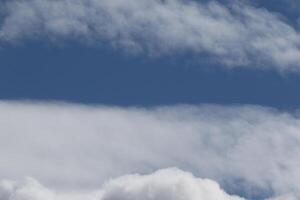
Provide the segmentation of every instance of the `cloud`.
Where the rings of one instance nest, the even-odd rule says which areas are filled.
[[[189,0],[129,0],[125,1],[119,0],[112,1],[108,0],[43,0],[12,0],[1,4],[3,16],[0,31],[2,41],[15,42],[23,39],[62,40],[77,40],[94,45],[110,44],[114,47],[121,48],[126,52],[146,53],[152,55],[164,55],[186,53],[194,54],[209,62],[216,62],[231,67],[243,66],[250,67],[275,69],[281,71],[298,71],[300,67],[300,42],[299,31],[280,16],[263,8],[257,8],[238,1],[233,1],[225,5],[212,0],[205,3]]]
[[[300,148],[300,120],[296,113],[289,113],[267,108],[251,106],[235,106],[231,107],[210,105],[161,107],[148,109],[138,108],[98,107],[92,107],[80,105],[6,102],[1,102],[0,107],[0,179],[17,180],[28,176],[33,177],[49,186],[59,190],[72,189],[79,191],[94,189],[108,179],[132,173],[150,173],[161,168],[176,167],[192,172],[198,177],[211,179],[219,182],[224,190],[230,193],[249,198],[259,198],[278,197],[284,195],[292,195],[299,198],[300,162],[299,156]]]
[[[270,200],[297,200],[298,198],[291,194],[287,194],[289,195],[283,195],[278,197],[267,199]]]
[[[196,178],[191,174],[174,168],[161,170],[149,175],[129,175],[111,180],[104,185],[100,190],[89,193],[54,192],[46,188],[32,178],[29,178],[22,182],[3,181],[0,185],[0,200],[71,200],[81,199],[90,200],[137,200],[141,199],[146,200],[197,200],[201,199],[210,200],[241,200],[243,199],[236,196],[228,195],[221,189],[217,183],[211,180]]]
[[[200,199],[211,200],[219,199],[220,200],[241,200],[243,199],[235,196],[231,196],[227,194],[221,189],[217,183],[211,180],[195,178],[194,176],[189,173],[181,171],[177,169],[165,169],[146,176],[134,175],[125,176],[111,181],[105,185],[101,195],[103,200],[135,200],[139,199],[150,200],[196,200]]]

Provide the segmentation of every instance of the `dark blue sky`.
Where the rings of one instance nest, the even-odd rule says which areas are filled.
[[[1,65],[0,70],[0,99],[5,100],[18,100],[22,99],[33,100],[44,100],[67,101],[84,103],[129,106],[148,106],[165,105],[186,103],[191,104],[209,103],[228,104],[257,104],[287,109],[300,107],[300,99],[299,87],[300,81],[300,74],[280,74],[276,71],[270,70],[266,71],[253,69],[236,69],[230,70],[208,64],[196,62],[193,56],[184,55],[168,57],[150,58],[144,55],[129,56],[117,50],[94,48],[71,44],[65,44],[62,48],[48,44],[38,44],[34,42],[28,43],[16,46],[10,45],[3,47],[0,52]]]

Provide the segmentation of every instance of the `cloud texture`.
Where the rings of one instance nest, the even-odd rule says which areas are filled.
[[[250,198],[255,197],[266,198],[299,197],[300,163],[299,155],[300,149],[300,120],[296,113],[282,112],[267,108],[248,106],[227,107],[207,105],[199,106],[185,106],[161,107],[149,109],[136,108],[92,107],[64,104],[37,104],[11,103],[1,102],[0,107],[0,179],[17,180],[24,177],[30,176],[57,190],[65,190],[72,189],[78,192],[97,188],[109,178],[134,173],[151,173],[156,170],[171,167],[176,167],[192,172],[198,177],[211,179],[217,181],[227,192]],[[29,183],[25,182],[24,187]],[[139,180],[144,178],[135,178]]]
[[[142,52],[153,55],[161,55],[183,53],[192,53],[207,61],[221,63],[227,67],[242,66],[262,68],[272,68],[281,71],[292,71],[300,69],[300,43],[299,30],[291,25],[281,15],[269,11],[263,8],[257,8],[244,3],[246,1],[233,1],[225,5],[212,1],[205,3],[189,0],[113,0],[15,0],[11,0],[0,4],[2,11],[2,22],[0,26],[0,37],[2,41],[14,42],[22,39],[63,40],[78,40],[95,45],[109,44],[115,47],[120,47],[126,52]]]
[[[22,182],[3,181],[0,185],[0,200],[78,200],[141,200],[139,199],[148,200],[216,200],[242,200],[242,198],[228,195],[222,190],[220,188],[218,184],[212,180],[196,178],[190,174],[174,168],[175,169],[169,169],[161,170],[149,175],[129,175],[108,181],[101,189],[90,193],[54,192],[46,188],[36,181],[36,180],[29,178]]]

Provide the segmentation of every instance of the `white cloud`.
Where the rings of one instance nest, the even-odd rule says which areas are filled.
[[[83,190],[92,189],[100,185],[109,178],[134,173],[150,173],[154,170],[173,166],[192,172],[199,177],[212,179],[220,183],[225,190],[250,196],[258,192],[271,192],[275,196],[291,194],[295,196],[300,194],[299,182],[300,178],[299,160],[300,144],[300,119],[294,113],[287,113],[260,107],[245,106],[235,107],[211,106],[185,106],[163,107],[150,109],[134,108],[100,107],[92,107],[64,104],[39,104],[9,103],[1,102],[0,107],[0,179],[11,179],[16,180],[28,176],[33,177],[52,187],[61,190],[68,189]]]
[[[109,182],[105,185],[101,195],[101,199],[106,200],[136,200],[140,199],[149,200],[197,200],[201,199],[210,200],[241,200],[243,199],[235,196],[231,196],[227,194],[222,190],[220,188],[218,184],[212,180],[195,178],[194,176],[189,173],[184,172],[177,169],[165,169],[150,175],[144,176],[137,175],[133,175],[125,176]]]
[[[111,180],[104,185],[100,190],[88,193],[60,192],[54,192],[46,188],[36,181],[36,180],[29,178],[22,182],[3,181],[0,185],[0,200],[77,200],[140,200],[140,199],[147,200],[202,200],[241,200],[243,199],[236,196],[228,195],[221,189],[217,183],[211,180],[196,178],[190,174],[177,169],[164,169],[149,175],[130,175]]]
[[[49,189],[42,185],[36,180],[32,178],[26,178],[25,180],[17,182],[18,181],[12,181],[4,180],[0,182],[0,200],[102,200],[98,198],[99,196],[100,195],[95,192],[79,192],[81,193],[75,192],[54,192],[53,190]]]
[[[226,6],[214,1],[204,3],[188,0],[113,0],[42,0],[10,0],[7,4],[2,4],[4,15],[0,33],[2,41],[15,41],[25,38],[35,38],[56,40],[65,39],[73,39],[88,42],[92,44],[110,43],[113,47],[121,47],[127,52],[146,52],[152,54],[168,54],[188,52],[198,55],[207,54],[206,58],[212,62],[220,62],[228,66],[242,66],[264,68],[275,68],[280,71],[300,70],[300,42],[299,31],[289,24],[278,15],[262,8],[256,8],[237,1]]]

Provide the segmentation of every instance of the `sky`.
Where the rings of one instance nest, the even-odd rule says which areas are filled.
[[[299,144],[300,140],[300,91],[300,2],[294,0],[130,0],[0,0],[0,200],[135,200],[140,199],[151,200],[296,200],[300,198]]]

